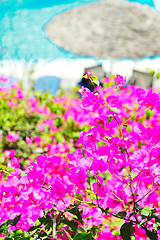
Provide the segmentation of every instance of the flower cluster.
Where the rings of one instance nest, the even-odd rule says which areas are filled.
[[[39,153],[43,154],[44,153],[48,155],[59,154],[63,154],[66,156],[69,151],[75,147],[80,131],[89,128],[88,117],[85,110],[80,107],[82,100],[75,98],[70,98],[67,96],[59,97],[55,97],[49,94],[40,94],[39,92],[32,94],[32,97],[26,97],[21,88],[16,85],[11,85],[10,90],[8,90],[4,87],[0,89],[0,113],[2,117],[2,121],[0,123],[0,150],[1,152],[0,157],[1,163],[9,164],[9,160],[13,157],[19,157],[20,162],[23,166],[28,164],[30,160],[34,161]]]
[[[34,163],[33,160],[25,169],[21,169],[18,158],[13,157],[10,162],[11,171],[1,166],[5,179],[2,177],[0,189],[0,209],[1,215],[0,222],[4,228],[3,222],[8,219],[13,219],[17,216],[20,216],[16,224],[10,224],[9,232],[18,228],[24,231],[31,231],[31,227],[36,230],[35,223],[37,219],[45,224],[44,218],[48,215],[48,225],[51,218],[52,224],[53,232],[47,232],[47,236],[54,237],[55,231],[60,239],[81,239],[77,237],[84,234],[90,234],[88,239],[96,239],[100,240],[109,239],[131,239],[131,235],[138,239],[158,239],[160,223],[159,205],[160,199],[159,191],[160,189],[160,129],[159,117],[160,111],[160,95],[154,91],[141,89],[137,86],[129,86],[120,92],[118,88],[114,86],[103,89],[98,86],[95,92],[91,92],[87,89],[82,87],[80,91],[82,95],[81,111],[88,117],[87,122],[91,125],[89,129],[81,131],[77,143],[78,148],[74,152],[70,152],[67,157],[57,156],[39,155]],[[114,82],[120,87],[124,86],[126,79],[119,75],[117,75]],[[83,118],[80,113],[72,111],[72,118],[78,119],[81,123]],[[58,132],[53,124],[51,112],[50,118],[44,121],[55,131]],[[31,99],[27,100],[33,109],[37,109],[37,99]],[[44,127],[44,122],[38,125],[42,130]],[[41,140],[36,136],[36,141],[39,145]],[[66,111],[65,114],[66,120],[70,113]],[[45,112],[48,116],[48,108],[45,108]],[[53,142],[49,145],[52,150]],[[39,114],[42,109],[38,108]],[[14,141],[17,136],[13,135]],[[29,144],[31,139],[27,138]],[[47,230],[42,226],[43,231]],[[77,104],[71,108],[76,108]]]

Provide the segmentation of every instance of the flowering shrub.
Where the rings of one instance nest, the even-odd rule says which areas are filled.
[[[34,161],[39,153],[43,154],[52,155],[52,154],[65,155],[74,148],[79,136],[79,132],[85,129],[88,129],[86,110],[81,110],[80,103],[81,105],[81,100],[76,98],[71,99],[66,96],[59,98],[47,93],[42,95],[40,92],[32,93],[32,97],[26,97],[19,86],[11,85],[11,89],[7,90],[6,88],[0,88],[0,113],[1,117],[0,126],[0,157],[1,163],[9,164],[11,157],[19,157],[21,167],[28,165],[30,161]]]
[[[104,89],[98,86],[93,93],[82,87],[80,91],[83,100],[81,105],[83,114],[89,117],[88,123],[92,126],[90,129],[81,131],[77,143],[82,148],[77,148],[73,153],[69,153],[67,158],[63,159],[59,156],[38,155],[36,162],[31,161],[28,167],[21,169],[18,158],[13,157],[10,162],[11,168],[9,172],[6,166],[1,166],[1,180],[0,197],[1,201],[0,206],[0,231],[3,239],[62,239],[66,240],[95,239],[101,240],[108,239],[122,240],[137,239],[160,239],[160,222],[159,207],[160,197],[159,193],[160,175],[160,132],[159,124],[160,102],[159,94],[151,90],[144,90],[136,86],[129,86],[125,88],[125,78],[119,75],[115,79],[115,85]],[[97,79],[88,72],[87,77],[97,85]],[[31,99],[32,104],[33,110],[36,105],[36,99]],[[75,117],[81,119],[76,111]],[[52,108],[52,103],[49,102],[49,106],[45,106]],[[35,140],[40,143],[39,136]],[[11,136],[15,139],[15,135]]]

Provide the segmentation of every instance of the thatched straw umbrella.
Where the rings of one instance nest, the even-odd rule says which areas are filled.
[[[56,16],[46,27],[46,35],[56,44],[62,48],[80,55],[87,56],[91,56],[97,58],[112,58],[110,59],[129,58],[138,59],[147,56],[154,56],[160,54],[160,14],[147,5],[142,5],[138,3],[119,0],[104,0],[78,7]]]

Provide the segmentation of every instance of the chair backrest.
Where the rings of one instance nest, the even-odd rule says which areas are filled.
[[[39,78],[38,77],[37,83],[36,81],[34,89],[35,91],[42,90],[42,93],[44,93],[48,91],[50,91],[48,92],[54,95],[56,94],[58,90],[60,85],[60,81],[61,79],[55,76],[44,76]]]
[[[153,75],[150,73],[140,71],[134,70],[133,71],[133,84],[136,85],[140,86],[140,87],[145,89],[150,88],[152,88],[153,80]]]
[[[102,64],[97,64],[97,65],[86,68],[85,69],[85,75],[88,69],[89,70],[91,71],[93,76],[97,76],[100,80],[101,79],[104,77],[104,73],[102,68]]]

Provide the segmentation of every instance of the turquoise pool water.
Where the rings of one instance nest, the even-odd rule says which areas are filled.
[[[36,61],[40,59],[53,60],[60,57],[69,58],[76,58],[77,56],[73,53],[68,52],[63,50],[59,48],[48,39],[45,36],[44,26],[50,21],[53,17],[62,12],[81,5],[98,1],[96,0],[0,0],[0,60],[4,59],[8,60],[13,59],[19,60],[24,59],[27,61],[33,60]],[[155,6],[152,0],[137,0],[144,5],[146,3],[153,7]],[[136,0],[129,0],[134,1]]]
[[[154,3],[153,0],[136,0],[138,1],[134,0],[128,0],[131,2],[138,2],[142,4],[148,4],[150,6],[154,7]]]

